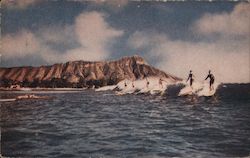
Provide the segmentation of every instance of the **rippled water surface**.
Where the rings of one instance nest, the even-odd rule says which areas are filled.
[[[223,87],[218,90],[216,96],[207,98],[191,96],[187,97],[177,97],[173,91],[164,96],[138,95],[132,95],[117,96],[112,92],[95,92],[91,90],[68,92],[40,92],[40,95],[52,96],[54,99],[40,100],[23,100],[8,102],[1,102],[1,152],[3,156],[12,157],[245,157],[250,155],[250,85],[227,85],[227,87]],[[11,98],[22,94],[15,92],[1,92],[1,98]]]

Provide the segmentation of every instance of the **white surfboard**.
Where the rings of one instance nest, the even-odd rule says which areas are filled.
[[[13,98],[14,99],[10,98],[12,99],[0,99],[0,102],[8,102],[15,101],[17,99]]]
[[[215,94],[216,90],[210,90],[212,91],[208,90],[203,90],[197,94],[199,95],[197,96],[202,96],[209,97],[213,96]]]
[[[214,83],[213,88],[214,89],[210,90],[209,85],[208,83],[205,83],[203,89],[196,94],[199,96],[201,96],[210,97],[214,95],[215,95],[217,89],[220,83]]]
[[[178,95],[179,96],[184,96],[191,95],[195,94],[195,90],[193,89],[189,86],[186,86],[182,89],[181,90]]]

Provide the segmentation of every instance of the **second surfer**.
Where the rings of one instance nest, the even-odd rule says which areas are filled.
[[[209,70],[209,72],[207,73],[209,73],[205,80],[207,80],[209,77],[210,80],[209,85],[210,91],[214,89],[213,85],[214,83],[215,78],[213,74],[212,75],[211,70]]]
[[[191,89],[192,87],[192,85],[194,80],[194,76],[192,72],[192,70],[190,70],[190,72],[186,82],[188,82],[189,79],[190,83],[189,81],[190,84]]]

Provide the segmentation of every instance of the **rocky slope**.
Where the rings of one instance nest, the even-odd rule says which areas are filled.
[[[125,57],[119,60],[113,61],[96,62],[80,61],[75,61],[59,64],[55,64],[50,66],[30,67],[20,67],[4,68],[0,68],[0,87],[10,87],[10,85],[16,84],[20,85],[24,87],[94,87],[92,86],[98,87],[108,85],[112,85],[116,84],[120,81],[126,79],[134,80],[152,76],[166,78],[174,82],[182,79],[173,76],[168,74],[147,64],[142,57],[136,56],[131,57]]]

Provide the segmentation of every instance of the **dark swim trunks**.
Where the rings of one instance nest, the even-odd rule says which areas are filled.
[[[214,79],[211,79],[210,82],[210,86],[214,83]]]
[[[192,86],[193,80],[191,77],[190,82],[190,86]]]

